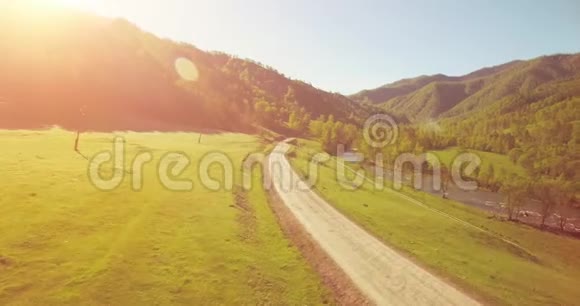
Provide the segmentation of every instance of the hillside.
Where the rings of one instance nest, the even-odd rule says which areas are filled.
[[[580,54],[543,56],[529,61],[516,61],[495,67],[487,68],[459,77],[450,77],[442,75],[426,76],[399,81],[374,90],[367,90],[351,97],[360,103],[376,105],[386,111],[408,118],[412,124],[405,124],[399,146],[391,149],[397,152],[440,150],[457,147],[507,155],[512,162],[526,169],[530,177],[562,178],[571,182],[577,182],[580,159],[577,148],[580,141]],[[509,173],[494,173],[493,166],[478,173],[481,183],[497,190],[503,183],[512,181]]]
[[[332,115],[339,120],[356,121],[366,112],[346,97],[317,89],[306,83],[290,79],[270,68],[255,62],[219,53],[203,51],[191,45],[158,38],[139,29],[125,20],[103,18],[73,11],[53,10],[32,11],[21,6],[4,4],[0,12],[0,68],[0,128],[37,128],[55,125],[73,129],[94,130],[186,130],[203,128],[235,130],[250,130],[257,124],[272,127],[283,127],[291,112],[314,118],[323,115]],[[199,77],[195,80],[185,80],[175,71],[178,58],[193,63]]]
[[[366,90],[352,96],[354,100],[378,105],[384,109],[405,116],[414,122],[465,115],[469,113],[482,111],[500,107],[516,109],[520,106],[529,104],[546,98],[550,95],[560,101],[567,97],[580,96],[580,86],[576,86],[580,80],[580,54],[573,55],[562,55],[546,56],[528,61],[516,61],[493,67],[479,70],[463,76],[451,77],[443,75],[423,76],[413,79],[402,80],[373,90]]]

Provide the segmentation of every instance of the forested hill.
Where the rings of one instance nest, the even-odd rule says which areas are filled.
[[[517,61],[490,68],[486,68],[461,77],[450,77],[442,75],[428,76],[404,80],[373,90],[364,91],[350,97],[362,104],[372,104],[409,119],[411,123],[404,132],[406,144],[398,150],[406,151],[412,150],[419,151],[445,149],[451,147],[458,147],[505,154],[515,163],[524,167],[533,176],[561,177],[571,181],[578,181],[577,170],[580,166],[580,155],[577,147],[580,142],[580,54],[545,56],[528,61]]]
[[[332,115],[338,120],[349,122],[361,121],[366,111],[344,96],[319,90],[306,83],[290,79],[272,69],[258,63],[219,53],[205,52],[193,46],[156,37],[139,29],[125,20],[104,18],[78,12],[59,10],[30,11],[14,5],[7,8],[6,2],[0,11],[0,128],[38,128],[55,125],[73,129],[100,130],[183,130],[203,128],[235,130],[245,130],[257,125],[272,127],[286,127],[289,118],[294,117],[294,125],[306,126],[309,118]],[[194,64],[198,74],[195,80],[185,79],[177,73],[176,64],[177,59],[184,59]]]
[[[483,111],[495,110],[513,111],[550,97],[554,100],[562,101],[570,97],[580,96],[580,54],[546,56],[527,61],[516,61],[493,67],[479,70],[464,76],[452,77],[443,75],[423,76],[412,79],[406,79],[371,90],[365,90],[350,97],[359,102],[377,105],[384,109],[406,117],[413,122],[468,115]]]

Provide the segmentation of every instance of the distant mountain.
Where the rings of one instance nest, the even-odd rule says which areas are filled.
[[[545,99],[549,95],[554,95],[556,100],[576,96],[580,93],[580,54],[546,56],[527,61],[516,61],[493,67],[479,70],[463,76],[451,77],[443,75],[423,76],[412,79],[406,79],[371,90],[366,90],[352,96],[353,100],[376,105],[387,111],[393,112],[415,122],[465,115],[471,113],[499,107],[506,108],[513,108]]]
[[[367,110],[342,95],[325,92],[303,82],[287,78],[273,69],[252,61],[240,59],[223,53],[205,52],[191,45],[158,38],[139,29],[125,20],[103,18],[83,13],[60,10],[31,11],[15,2],[0,4],[0,128],[35,128],[54,125],[75,129],[100,130],[184,130],[202,128],[237,130],[251,129],[258,122],[262,121],[273,126],[283,126],[291,112],[315,118],[321,115],[331,115],[342,121],[360,121]],[[176,61],[184,57],[196,66],[199,77],[196,81],[183,80],[176,70]]]
[[[362,105],[374,105],[386,111],[408,119],[411,124],[407,124],[405,135],[399,138],[405,140],[395,150],[409,151],[440,150],[456,146],[467,149],[472,149],[509,155],[512,162],[522,166],[534,177],[562,178],[576,183],[579,178],[576,170],[580,165],[580,155],[577,148],[580,143],[580,54],[544,56],[528,61],[517,61],[476,71],[465,76],[451,77],[443,75],[426,76],[403,80],[372,90],[363,91],[351,97]],[[483,184],[498,189],[498,183],[511,180],[507,173],[493,173],[493,179],[489,179],[492,170],[488,169],[481,174]]]

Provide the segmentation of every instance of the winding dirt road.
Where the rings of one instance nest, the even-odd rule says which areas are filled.
[[[284,142],[278,145],[270,156],[268,166],[274,190],[303,227],[337,265],[350,277],[352,281],[369,300],[379,305],[479,305],[479,303],[399,254],[368,233],[341,214],[308,187],[291,167],[285,155],[290,145]]]

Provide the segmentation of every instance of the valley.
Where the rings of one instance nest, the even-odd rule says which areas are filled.
[[[577,3],[563,1],[546,7],[492,1],[484,4],[441,1],[418,3],[353,3],[190,1],[175,0],[146,2],[83,0],[0,1],[0,305],[552,305],[577,305],[580,280],[580,45],[569,37],[578,37]]]

